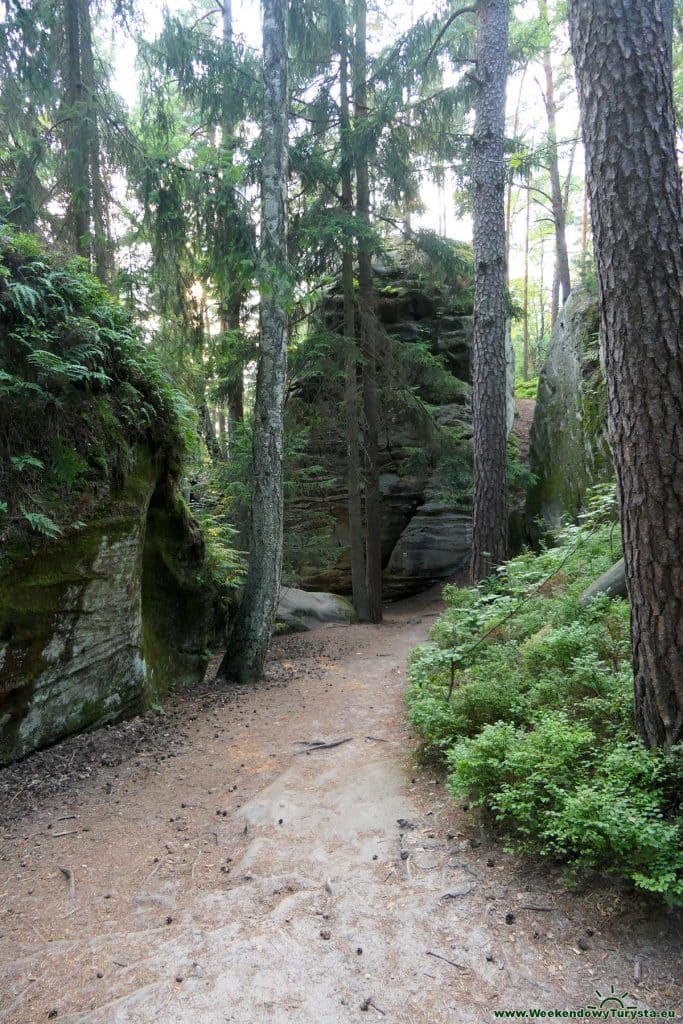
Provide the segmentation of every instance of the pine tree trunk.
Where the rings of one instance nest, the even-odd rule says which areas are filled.
[[[505,559],[507,548],[507,431],[505,269],[505,173],[503,152],[507,66],[508,0],[480,0],[477,9],[477,72],[478,84],[473,145],[473,207],[475,275],[474,294],[473,387],[474,453],[474,488],[471,573],[474,581],[486,577],[493,567]]]
[[[670,9],[659,0],[642,3],[619,0],[597,5],[569,0],[570,34],[577,75],[587,162],[587,176],[599,288],[611,432],[620,497],[626,577],[631,607],[636,722],[640,735],[649,746],[673,744],[683,739],[683,378],[683,204],[676,156],[670,48],[661,43],[668,38]]]
[[[547,34],[547,41],[544,46],[543,61],[545,81],[545,104],[548,127],[548,159],[551,188],[551,195],[556,247],[556,270],[562,305],[567,301],[571,288],[571,284],[565,224],[565,212],[559,170],[557,138],[556,106],[550,44],[550,30],[547,0],[539,0],[539,12]],[[553,326],[556,319],[560,304],[558,295],[553,304]]]
[[[243,599],[230,635],[228,650],[218,673],[241,682],[253,681],[261,676],[270,639],[279,597],[283,540],[283,418],[286,377],[287,336],[287,240],[288,108],[287,71],[287,0],[263,0],[263,50],[264,106],[262,134],[262,202],[261,259],[267,286],[262,290],[260,312],[260,345],[255,399],[252,474],[251,546],[248,572]]]
[[[348,45],[345,25],[340,57],[340,107],[342,207],[349,221],[342,259],[343,321],[343,332],[345,347],[345,373],[344,406],[347,448],[347,475],[348,507],[353,605],[360,620],[367,621],[369,613],[367,590],[362,501],[362,483],[359,447],[359,433],[358,370],[359,356],[356,337],[353,261],[350,223],[353,209],[353,159],[348,91]]]
[[[88,166],[87,134],[84,128],[84,95],[81,56],[80,0],[64,0],[64,19],[67,54],[66,81],[67,102],[69,107],[68,148],[71,201],[69,219],[74,247],[78,255],[88,258],[90,231]]]
[[[217,411],[218,425],[218,439],[221,457],[225,461],[228,459],[229,451],[226,416],[224,406],[219,406]]]
[[[229,436],[234,438],[237,426],[243,421],[244,413],[244,385],[243,378],[244,368],[240,359],[234,378],[229,381],[227,393]],[[236,294],[231,298],[224,324],[224,330],[233,331],[239,331],[241,324],[240,316],[242,303],[240,294]]]
[[[529,245],[530,223],[531,193],[527,190],[527,197],[525,227],[524,264],[523,309],[523,380],[527,381],[529,377],[530,360],[529,343]]]
[[[589,219],[588,210],[588,191],[587,182],[584,182],[582,213],[581,243],[582,265],[585,271],[588,252],[588,223]]]
[[[365,555],[368,616],[370,622],[382,622],[382,579],[380,501],[378,458],[379,408],[377,388],[377,331],[374,308],[370,231],[370,195],[368,149],[366,121],[368,116],[366,34],[367,0],[356,0],[355,9],[356,46],[354,52],[353,83],[356,144],[355,148],[357,217],[359,229],[358,247],[358,300],[362,358],[362,389],[364,424]]]
[[[556,252],[551,293],[551,331],[552,331],[559,315],[560,305],[560,281],[558,269],[557,254]]]
[[[214,422],[206,400],[203,400],[199,409],[201,420],[201,426],[208,452],[211,459],[215,463],[220,461],[222,456],[219,442],[216,433]]]

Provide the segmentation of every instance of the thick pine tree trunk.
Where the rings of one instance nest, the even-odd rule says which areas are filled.
[[[358,370],[359,356],[356,335],[352,236],[350,223],[353,209],[353,159],[348,91],[348,47],[345,25],[340,57],[340,107],[342,207],[349,221],[342,260],[343,318],[343,332],[345,347],[345,374],[344,405],[347,447],[347,487],[353,605],[360,620],[366,621],[369,613],[367,591],[362,502],[362,482],[359,446],[359,432]]]
[[[477,9],[477,70],[478,86],[475,110],[472,175],[475,273],[474,298],[473,383],[474,455],[474,486],[471,575],[474,581],[487,577],[493,567],[505,559],[507,550],[507,433],[505,267],[505,174],[503,150],[505,118],[505,96],[507,72],[508,0],[480,0]]]
[[[570,32],[578,84],[587,159],[587,175],[599,287],[611,431],[620,496],[626,577],[631,607],[636,722],[640,735],[649,746],[672,744],[683,740],[683,297],[683,215],[680,178],[676,158],[670,50],[670,6],[657,0],[641,3],[624,0],[588,4],[581,0],[569,0]]]
[[[228,650],[218,673],[242,683],[260,678],[270,639],[279,597],[283,539],[283,418],[286,377],[287,335],[286,295],[288,274],[286,224],[288,156],[287,33],[287,0],[263,0],[263,47],[264,109],[263,122],[261,259],[266,286],[262,289],[260,312],[260,342],[254,414],[251,532],[251,546],[247,579],[243,599],[230,635]]]
[[[365,547],[366,582],[368,606],[368,621],[382,622],[382,579],[380,501],[378,457],[379,405],[377,386],[377,330],[374,309],[370,232],[370,195],[368,149],[365,122],[368,115],[366,34],[367,0],[356,0],[356,44],[354,54],[353,84],[356,125],[356,199],[359,230],[358,249],[358,299],[362,358],[362,389],[364,424]]]

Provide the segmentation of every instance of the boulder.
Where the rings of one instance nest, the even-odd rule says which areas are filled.
[[[627,597],[627,591],[624,559],[622,558],[613,566],[599,577],[581,593],[579,600],[582,605],[587,605],[596,597],[603,594],[610,598],[621,597]]]
[[[357,616],[351,603],[339,595],[320,592],[311,592],[289,587],[282,587],[275,621],[291,631],[311,629],[314,624],[329,623],[339,623],[348,624],[356,621]]]
[[[394,598],[419,591],[433,584],[448,580],[456,570],[467,564],[470,557],[471,529],[471,517],[448,502],[430,501],[419,507],[399,538],[391,554],[383,575],[385,597]]]

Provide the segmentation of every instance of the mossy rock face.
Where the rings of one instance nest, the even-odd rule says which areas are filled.
[[[142,560],[141,612],[143,649],[147,675],[147,688],[151,697],[166,692],[170,686],[179,687],[191,685],[203,676],[209,657],[209,647],[215,638],[220,624],[221,611],[214,582],[207,577],[204,565],[204,543],[198,525],[192,518],[177,489],[162,480],[155,491],[149,506]]]
[[[151,362],[129,318],[77,261],[62,265],[41,250],[36,241],[0,227],[0,765],[70,734],[134,714],[170,687],[201,679],[217,623],[216,589],[206,577],[202,539],[179,494],[177,482],[183,444],[169,384]]]
[[[215,632],[216,614],[212,588],[203,577],[203,544],[173,485],[154,463],[148,450],[141,448],[124,487],[87,525],[57,541],[43,542],[0,577],[0,763],[7,763],[65,736],[137,713],[171,687],[198,681],[204,674],[208,646]]]
[[[573,517],[581,508],[585,493],[593,485],[610,480],[614,474],[608,435],[606,391],[599,358],[599,313],[596,295],[584,287],[577,287],[571,293],[555,325],[547,357],[539,382],[538,396],[531,433],[530,468],[537,481],[529,492],[526,510],[527,527],[532,536],[538,536],[544,527],[556,529],[564,517]]]

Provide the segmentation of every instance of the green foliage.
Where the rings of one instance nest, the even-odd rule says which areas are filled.
[[[21,513],[23,517],[34,532],[50,539],[55,539],[62,535],[62,528],[48,516],[42,513],[33,511],[27,511],[21,506]]]
[[[58,485],[62,486],[67,489],[73,488],[88,472],[89,468],[88,463],[80,454],[58,437],[54,441],[51,446],[51,470]]]
[[[252,435],[250,418],[238,425],[231,437],[229,459],[210,461],[200,452],[195,452],[195,464],[189,467],[192,478],[191,509],[202,527],[207,548],[207,558],[216,579],[230,587],[238,586],[244,579],[250,540],[249,533],[252,469]],[[329,542],[333,520],[325,508],[325,497],[331,482],[324,470],[309,454],[308,437],[313,425],[301,426],[290,411],[285,446],[284,481],[285,506],[284,517],[284,548],[283,571],[286,580],[296,582],[300,566],[311,564],[324,567],[332,562],[334,554]],[[298,500],[306,501],[305,523],[301,522],[294,503]]]
[[[476,589],[445,588],[446,609],[431,631],[430,641],[410,655],[408,701],[411,719],[421,734],[426,754],[448,764],[450,790],[457,796],[468,795],[507,831],[515,848],[561,860],[567,864],[570,880],[594,870],[620,875],[644,892],[656,893],[671,903],[683,902],[683,820],[679,800],[683,775],[683,749],[648,751],[636,738],[633,717],[628,604],[601,596],[584,608],[577,600],[578,594],[614,561],[612,512],[613,488],[599,489],[581,526],[567,530],[555,548],[514,558]]]
[[[514,391],[515,397],[520,398],[536,399],[538,391],[538,387],[539,381],[538,376],[527,380],[519,378],[515,381],[515,387]]]
[[[242,583],[246,574],[246,554],[238,549],[239,537],[238,531],[229,525],[229,513],[226,500],[223,496],[218,495],[212,487],[205,492],[201,501],[193,502],[192,510],[200,525],[206,548],[206,567],[209,574],[221,587],[234,588]]]
[[[512,495],[519,494],[524,498],[528,489],[536,479],[526,464],[521,461],[519,442],[516,434],[512,433],[508,436],[507,445],[507,472],[508,486]]]
[[[0,232],[0,346],[4,370],[0,371],[0,487],[5,508],[2,537],[25,531],[55,539],[72,518],[80,502],[101,499],[103,486],[122,484],[136,444],[144,439],[177,470],[183,443],[178,427],[178,398],[145,348],[128,316],[87,271],[83,259],[62,263],[46,255],[35,239],[2,226]]]

